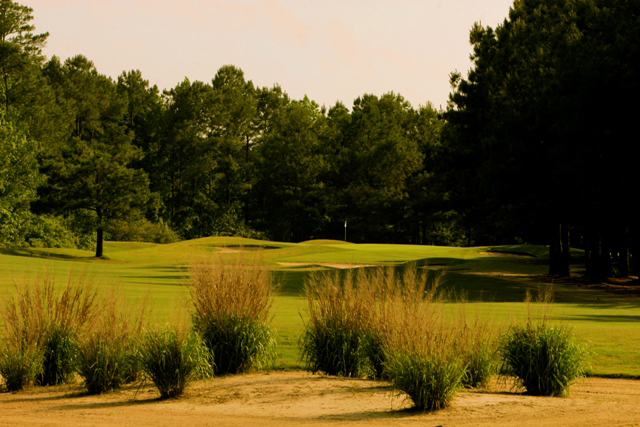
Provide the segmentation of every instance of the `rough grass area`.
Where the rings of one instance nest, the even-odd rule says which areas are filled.
[[[314,241],[297,244],[225,237],[199,239],[164,245],[145,243],[105,242],[105,253],[109,260],[95,260],[92,252],[66,249],[14,249],[0,248],[0,297],[8,297],[14,289],[13,280],[40,274],[45,269],[52,270],[61,281],[71,271],[89,270],[99,284],[100,293],[118,283],[126,298],[134,304],[149,295],[150,320],[159,323],[170,321],[188,322],[190,305],[187,287],[188,267],[198,260],[219,257],[255,257],[262,260],[277,277],[280,286],[272,308],[273,318],[272,322],[278,347],[277,368],[304,368],[298,348],[298,340],[303,331],[304,301],[302,291],[304,277],[312,270],[324,269],[316,264],[326,263],[360,265],[364,264],[391,265],[414,261],[425,268],[446,270],[442,286],[462,290],[467,294],[469,314],[493,320],[496,325],[509,325],[511,321],[526,318],[526,307],[523,302],[527,289],[534,288],[546,280],[546,247],[526,245],[503,247],[457,248],[407,245],[360,245],[335,241]],[[640,299],[627,295],[620,295],[570,284],[558,283],[555,288],[556,297],[548,320],[570,323],[576,338],[587,342],[593,354],[590,359],[590,374],[640,376],[640,342],[637,338],[640,321]],[[225,253],[218,249],[225,246],[269,246],[277,249]],[[279,262],[308,263],[315,266],[282,266]],[[456,311],[455,304],[451,304],[452,313]]]

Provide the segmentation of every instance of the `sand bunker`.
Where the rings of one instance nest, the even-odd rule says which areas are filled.
[[[194,383],[180,399],[158,400],[158,392],[151,386],[133,387],[99,396],[83,396],[81,386],[38,387],[17,393],[0,393],[0,426],[30,425],[71,426],[182,426],[240,426],[257,425],[263,427],[311,424],[318,426],[512,426],[520,427],[606,425],[640,425],[640,380],[589,378],[574,386],[568,398],[530,397],[511,392],[506,385],[496,382],[485,390],[460,392],[448,409],[428,414],[408,410],[409,403],[401,396],[394,395],[389,384],[385,382],[347,379],[315,375],[305,372],[274,372],[223,377]]]
[[[373,267],[377,265],[373,264],[355,264],[333,263],[313,263],[291,262],[278,262],[277,264],[284,266],[291,267],[326,267],[340,269],[347,269],[367,267]]]

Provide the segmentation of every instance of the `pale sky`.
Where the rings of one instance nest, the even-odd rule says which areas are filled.
[[[445,107],[450,90],[448,75],[455,70],[465,73],[470,67],[469,31],[475,21],[494,27],[505,19],[514,0],[168,0],[16,0],[34,9],[34,24],[38,33],[48,31],[50,35],[44,53],[49,58],[55,54],[63,60],[81,53],[94,62],[99,72],[115,78],[124,70],[140,69],[143,77],[163,90],[174,87],[185,78],[210,83],[220,66],[231,64],[243,69],[246,78],[258,86],[271,86],[277,83],[294,99],[300,99],[306,94],[321,105],[332,106],[339,100],[351,108],[354,99],[366,93],[381,95],[391,91],[401,94],[415,107],[431,102],[435,107]]]

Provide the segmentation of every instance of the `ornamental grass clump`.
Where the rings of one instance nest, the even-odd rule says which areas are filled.
[[[266,266],[258,262],[252,263],[241,259],[225,261],[222,260],[198,263],[191,268],[190,294],[194,307],[192,318],[194,330],[200,335],[212,355],[215,374],[219,375],[245,372],[253,368],[270,368],[275,358],[275,341],[269,325],[270,320],[269,311],[273,302],[275,286]]]
[[[465,373],[462,379],[462,386],[469,388],[477,388],[487,386],[492,375],[497,372],[498,362],[497,354],[498,346],[499,330],[492,326],[489,322],[476,318],[474,323],[468,323],[466,316],[460,322],[464,324],[464,328],[460,337],[460,350],[464,357],[466,368]]]
[[[475,350],[485,350],[479,343],[490,342],[489,328],[481,322],[469,323],[464,315],[452,316],[445,303],[451,297],[441,286],[443,274],[410,264],[400,268],[388,267],[344,272],[323,272],[310,275],[304,287],[308,303],[309,320],[301,341],[303,356],[312,370],[334,375],[381,378],[390,380],[395,391],[406,394],[417,409],[427,411],[445,408],[462,385],[464,376],[474,376],[468,380],[477,383],[484,381],[492,368],[492,361],[473,360]]]
[[[373,338],[371,316],[371,292],[363,292],[365,275],[361,273],[357,276],[351,270],[342,275],[337,272],[320,272],[310,275],[305,283],[305,293],[307,298],[309,319],[301,340],[302,354],[312,372],[323,372],[330,375],[339,375],[349,377],[359,377],[367,374],[370,365],[369,354],[379,349],[381,343]]]
[[[180,396],[192,380],[211,376],[213,372],[210,354],[200,337],[195,332],[186,332],[168,328],[159,332],[148,332],[142,337],[139,347],[139,355],[140,367],[147,377],[151,379],[160,392],[162,398],[172,398]]]
[[[84,380],[84,384],[89,394],[98,394],[121,387],[122,385],[137,379],[140,368],[139,364],[137,340],[141,333],[144,322],[145,312],[145,304],[135,316],[128,310],[121,297],[115,294],[109,294],[103,302],[103,311],[97,323],[89,335],[80,341],[77,371]]]
[[[31,348],[27,349],[13,346],[7,343],[0,350],[0,375],[3,378],[6,389],[11,392],[18,391],[30,385],[34,380],[37,375],[41,373],[42,367],[42,352],[35,348]]]
[[[569,328],[565,326],[552,326],[545,320],[535,322],[529,319],[526,323],[512,326],[505,335],[501,343],[500,352],[502,363],[502,374],[515,378],[515,386],[524,387],[526,394],[541,396],[565,396],[568,392],[570,385],[576,380],[584,376],[585,362],[587,352],[584,346],[575,341]]]
[[[430,280],[425,270],[419,271],[416,265],[410,265],[404,268],[388,267],[352,270],[345,272],[319,272],[309,276],[305,284],[305,293],[307,298],[309,318],[301,341],[303,357],[312,371],[352,377],[386,378],[387,355],[391,337],[394,332],[395,324],[400,318],[399,314],[410,300],[422,301],[427,295],[426,287]]]
[[[450,344],[440,337],[431,342],[422,341],[422,347],[404,347],[393,349],[388,357],[387,369],[394,388],[407,394],[413,403],[416,409],[424,411],[431,411],[445,408],[461,386],[462,379],[466,371],[464,358],[457,354],[451,352]],[[441,344],[444,348],[438,348]]]
[[[551,325],[548,320],[549,312],[554,296],[552,286],[541,286],[533,294],[527,290],[525,302],[527,306],[527,319],[522,323],[512,325],[500,341],[501,375],[514,379],[514,388],[524,388],[527,394],[541,396],[565,396],[568,392],[571,384],[585,375],[586,359],[589,353],[586,346],[576,341],[572,334],[571,328],[565,325]],[[534,320],[535,316],[541,320]]]
[[[465,325],[446,317],[445,295],[440,290],[440,276],[434,273],[418,272],[414,266],[405,270],[401,282],[395,291],[387,298],[384,318],[386,323],[390,325],[387,337],[385,369],[394,389],[404,393],[410,398],[416,409],[424,411],[438,410],[445,408],[462,385],[462,379],[466,372],[467,363],[465,359],[464,343]]]
[[[11,350],[12,360],[38,360],[41,367],[25,369],[25,372],[36,372],[35,381],[41,385],[52,385],[68,382],[73,376],[76,366],[78,337],[84,334],[94,318],[97,306],[96,301],[97,294],[91,280],[83,273],[69,274],[66,286],[60,289],[55,282],[55,276],[47,272],[35,282],[24,281],[20,284],[16,284],[16,295],[6,300],[1,313],[5,330],[7,345]]]

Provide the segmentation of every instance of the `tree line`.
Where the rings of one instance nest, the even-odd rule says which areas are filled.
[[[186,79],[164,92],[149,83],[138,70],[125,71],[115,80],[101,74],[87,57],[80,55],[62,61],[55,56],[47,60],[41,53],[48,34],[35,34],[30,8],[8,0],[0,0],[0,242],[11,245],[96,247],[96,255],[101,257],[103,239],[168,241],[216,235],[236,235],[286,241],[326,238],[343,239],[346,224],[350,241],[451,245],[503,244],[521,242],[548,244],[551,274],[569,274],[569,245],[585,249],[587,274],[598,280],[614,274],[627,276],[636,268],[637,228],[629,186],[637,180],[629,140],[637,107],[628,104],[638,90],[638,4],[629,0],[516,0],[504,22],[494,29],[476,24],[470,32],[473,65],[467,76],[451,73],[452,92],[446,110],[437,110],[429,103],[414,109],[400,94],[362,95],[348,108],[340,102],[326,108],[307,98],[292,100],[280,86],[257,87],[232,64],[220,68],[209,83]]]

